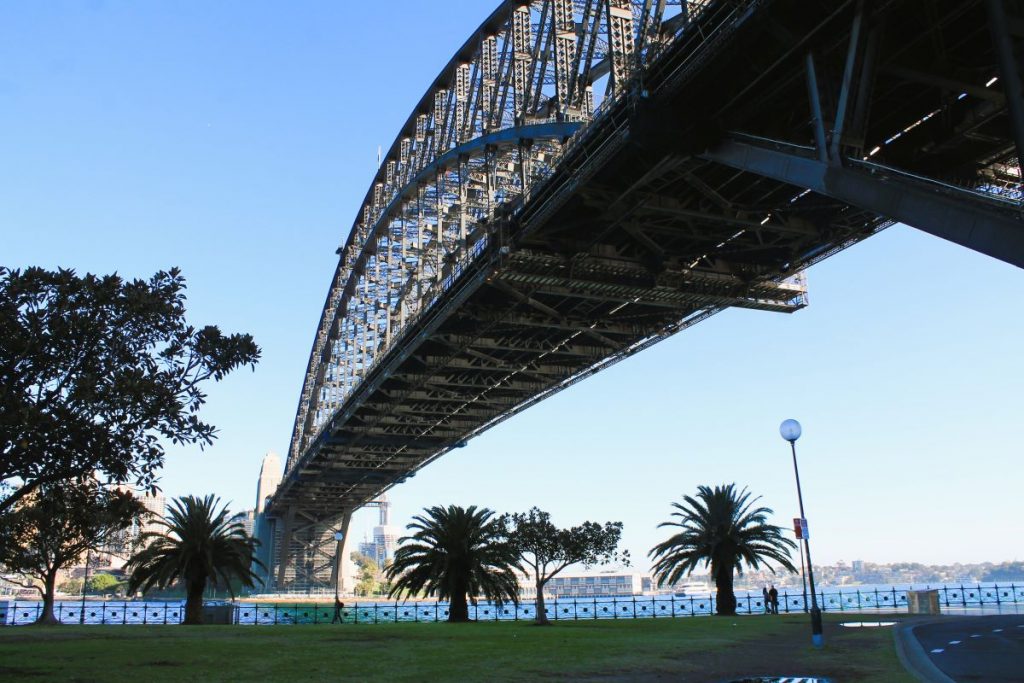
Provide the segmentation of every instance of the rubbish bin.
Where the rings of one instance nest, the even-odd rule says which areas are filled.
[[[907,596],[908,610],[910,614],[940,614],[939,600],[937,588],[928,590],[908,591]]]
[[[223,625],[230,625],[234,623],[234,617],[235,609],[234,605],[228,604],[205,604],[202,611],[204,624]]]

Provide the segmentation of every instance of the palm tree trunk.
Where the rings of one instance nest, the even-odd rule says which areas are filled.
[[[61,623],[57,618],[54,611],[55,597],[55,585],[57,572],[55,568],[53,571],[48,571],[44,578],[43,605],[42,611],[35,623],[39,625],[58,625]]]
[[[186,580],[186,591],[185,618],[183,624],[188,625],[200,625],[203,623],[202,618],[202,600],[206,582],[206,576],[193,579]]]
[[[716,576],[716,587],[717,591],[716,600],[716,614],[722,616],[732,616],[736,614],[736,606],[737,602],[734,594],[733,585],[733,567],[730,565],[719,570]]]
[[[449,623],[460,623],[469,621],[467,594],[465,589],[460,588],[452,593],[449,608]]]

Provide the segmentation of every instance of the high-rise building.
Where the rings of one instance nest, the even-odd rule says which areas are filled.
[[[232,524],[236,523],[241,524],[247,536],[252,537],[254,533],[255,515],[255,510],[246,510],[233,515],[229,521]]]
[[[146,516],[142,524],[142,533],[158,531],[163,527],[159,523],[164,519],[166,507],[166,500],[164,494],[159,491],[152,493],[148,491],[141,496],[141,501],[146,511]]]
[[[142,503],[144,510],[142,517],[134,521],[130,527],[116,533],[110,534],[102,548],[92,554],[92,564],[97,567],[116,569],[120,569],[131,555],[140,548],[140,536],[145,533],[162,533],[166,529],[160,522],[164,520],[166,504],[165,495],[161,492],[154,493],[137,491],[126,485],[114,486],[117,491],[130,493]]]
[[[379,518],[379,525],[374,528],[374,536],[373,540],[375,548],[374,558],[378,565],[383,567],[385,562],[393,558],[398,536],[397,532],[390,524],[390,503],[385,493],[378,498]]]
[[[272,450],[267,452],[262,462],[257,488],[257,497],[255,511],[256,515],[261,514],[265,508],[267,499],[274,494],[282,479],[282,470],[279,456]]]

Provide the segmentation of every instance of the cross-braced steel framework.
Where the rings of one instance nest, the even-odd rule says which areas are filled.
[[[1021,8],[1011,0],[852,0],[830,3],[766,0],[671,2],[660,0],[510,0],[502,3],[458,51],[418,103],[380,165],[340,256],[319,324],[300,398],[284,481],[273,501],[275,582],[304,587],[338,580],[333,532],[357,508],[445,452],[540,400],[729,306],[790,313],[807,304],[802,270],[899,220],[1018,265],[1024,265],[1019,159],[1024,145],[1024,104],[1020,102]]]
[[[530,3],[504,3],[464,45],[421,100],[382,163],[344,246],[318,330],[301,398],[288,460],[292,463],[409,323],[436,300],[490,236],[485,224],[499,207],[528,196],[530,187],[549,175],[565,141],[594,116],[594,83],[604,83],[601,99],[611,101],[621,91],[642,57],[658,49],[666,2],[621,0],[550,0]],[[691,1],[686,8],[690,12],[704,3]],[[676,0],[676,16],[684,9]]]

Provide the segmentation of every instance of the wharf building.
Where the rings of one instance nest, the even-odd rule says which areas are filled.
[[[696,580],[660,587],[651,575],[638,572],[605,572],[597,573],[561,573],[550,579],[545,587],[544,593],[547,598],[581,598],[626,597],[637,595],[675,595],[679,597],[691,595],[706,595],[714,590],[710,583]],[[532,574],[520,578],[520,597],[524,599],[536,599],[536,590]]]
[[[630,596],[640,594],[651,589],[650,578],[634,572],[618,572],[616,573],[588,574],[567,574],[561,573],[550,579],[545,586],[544,592],[545,596],[555,598],[578,598]],[[533,600],[537,595],[532,576],[527,576],[521,582],[520,597]]]

